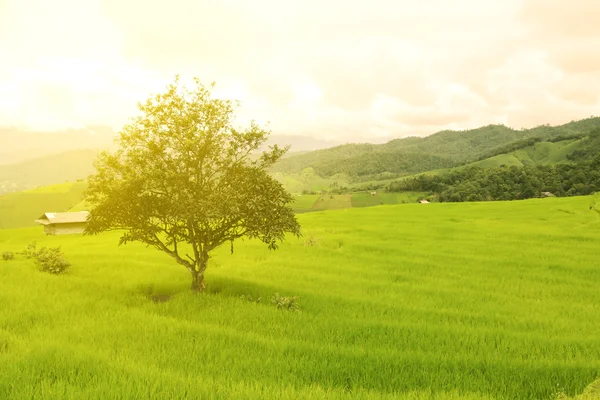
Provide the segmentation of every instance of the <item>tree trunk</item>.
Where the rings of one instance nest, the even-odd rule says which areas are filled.
[[[195,292],[203,292],[205,288],[204,273],[204,271],[200,272],[193,270],[192,272],[191,270],[192,277],[192,281],[191,290]]]
[[[208,254],[204,254],[204,256],[192,270],[190,270],[192,277],[192,284],[191,289],[195,292],[203,292],[205,288],[205,284],[204,275],[207,265],[208,261]]]

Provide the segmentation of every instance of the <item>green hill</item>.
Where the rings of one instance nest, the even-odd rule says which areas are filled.
[[[553,127],[546,125],[524,130],[516,130],[500,125],[493,125],[465,131],[443,131],[424,138],[413,137],[393,140],[385,144],[348,144],[301,154],[284,158],[273,167],[274,172],[291,174],[298,173],[308,167],[313,168],[316,174],[325,178],[338,173],[344,173],[354,181],[381,180],[432,170],[448,168],[508,153],[532,145],[536,142],[554,142],[555,146],[545,145],[537,146],[532,154],[514,155],[516,160],[512,157],[500,157],[497,161],[511,165],[525,164],[531,156],[534,163],[551,163],[563,161],[568,153],[578,146],[575,143],[591,130],[600,127],[600,116]],[[571,144],[574,148],[566,148],[567,144]],[[494,165],[496,161],[485,161]]]
[[[482,160],[467,164],[464,166],[478,166],[484,168],[492,168],[499,167],[503,165],[512,166],[550,165],[560,163],[570,162],[568,155],[572,153],[580,147],[583,139],[576,140],[567,140],[556,142],[537,142],[534,144],[505,154],[501,154],[487,158]]]
[[[41,186],[56,184],[85,178],[94,172],[93,161],[96,156],[96,151],[92,150],[75,150],[38,158],[11,165],[0,165],[0,194],[31,189]]]
[[[9,228],[30,226],[35,225],[34,220],[46,212],[59,212],[68,211],[73,207],[82,201],[84,191],[87,185],[81,181],[74,183],[67,183],[49,186],[27,191],[0,195],[0,229]]]

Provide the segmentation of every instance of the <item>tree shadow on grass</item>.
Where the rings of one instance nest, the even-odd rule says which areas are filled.
[[[142,295],[155,303],[161,303],[166,302],[170,300],[176,295],[190,289],[188,287],[184,287],[180,284],[169,284],[163,283],[159,284],[153,283],[147,284],[141,284],[136,287],[135,292],[137,294],[142,294]]]
[[[214,277],[206,282],[206,288],[204,292],[197,295],[208,295],[232,298],[239,298],[243,297],[249,300],[261,298],[264,301],[272,296],[275,292],[282,292],[282,289],[272,286],[268,286],[245,280],[226,277]],[[156,303],[161,303],[169,301],[174,297],[180,294],[191,293],[191,289],[189,285],[185,285],[180,282],[174,283],[145,283],[137,285],[134,291],[135,294],[139,294]]]
[[[205,293],[212,295],[218,295],[224,297],[230,297],[239,298],[243,296],[253,298],[268,298],[278,291],[278,288],[240,279],[224,277],[216,277],[207,282]]]

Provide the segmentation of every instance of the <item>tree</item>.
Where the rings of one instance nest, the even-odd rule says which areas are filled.
[[[138,105],[141,114],[124,127],[117,138],[118,149],[115,153],[102,152],[95,163],[97,172],[89,178],[87,197],[93,206],[85,233],[94,234],[110,230],[124,230],[118,245],[134,241],[142,242],[167,254],[191,273],[193,291],[203,291],[205,286],[204,276],[212,250],[230,241],[232,253],[234,240],[244,237],[256,238],[267,244],[269,249],[276,249],[287,233],[300,236],[300,227],[289,205],[294,199],[282,186],[266,172],[288,149],[273,146],[264,151],[258,152],[270,133],[253,122],[243,130],[234,129],[233,122],[235,107],[231,101],[212,98],[210,90],[196,79],[192,90],[185,88],[177,77],[164,94],[159,94]]]

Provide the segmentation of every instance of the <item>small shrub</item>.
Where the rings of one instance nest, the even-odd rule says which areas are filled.
[[[2,253],[2,259],[5,261],[13,260],[15,257],[14,253],[12,252],[7,251]]]
[[[59,274],[63,273],[67,271],[71,264],[67,260],[62,252],[61,253],[60,247],[50,248],[42,247],[36,254],[35,258],[35,262],[39,269],[44,272],[48,272],[54,274]]]
[[[297,296],[289,297],[281,296],[277,293],[275,293],[270,300],[272,304],[276,305],[278,309],[286,309],[290,311],[294,311],[299,312],[300,310],[298,302],[299,297]]]
[[[303,245],[312,247],[317,245],[318,244],[318,240],[315,238],[314,234],[310,234],[310,236],[306,237],[303,242]]]
[[[244,300],[255,303],[261,303],[262,301],[261,297],[257,297],[255,298],[250,295],[242,295],[239,297],[243,300]]]
[[[34,241],[35,242],[30,243],[25,250],[20,253],[22,255],[26,258],[29,259],[37,257],[38,252],[36,248],[36,242]]]

